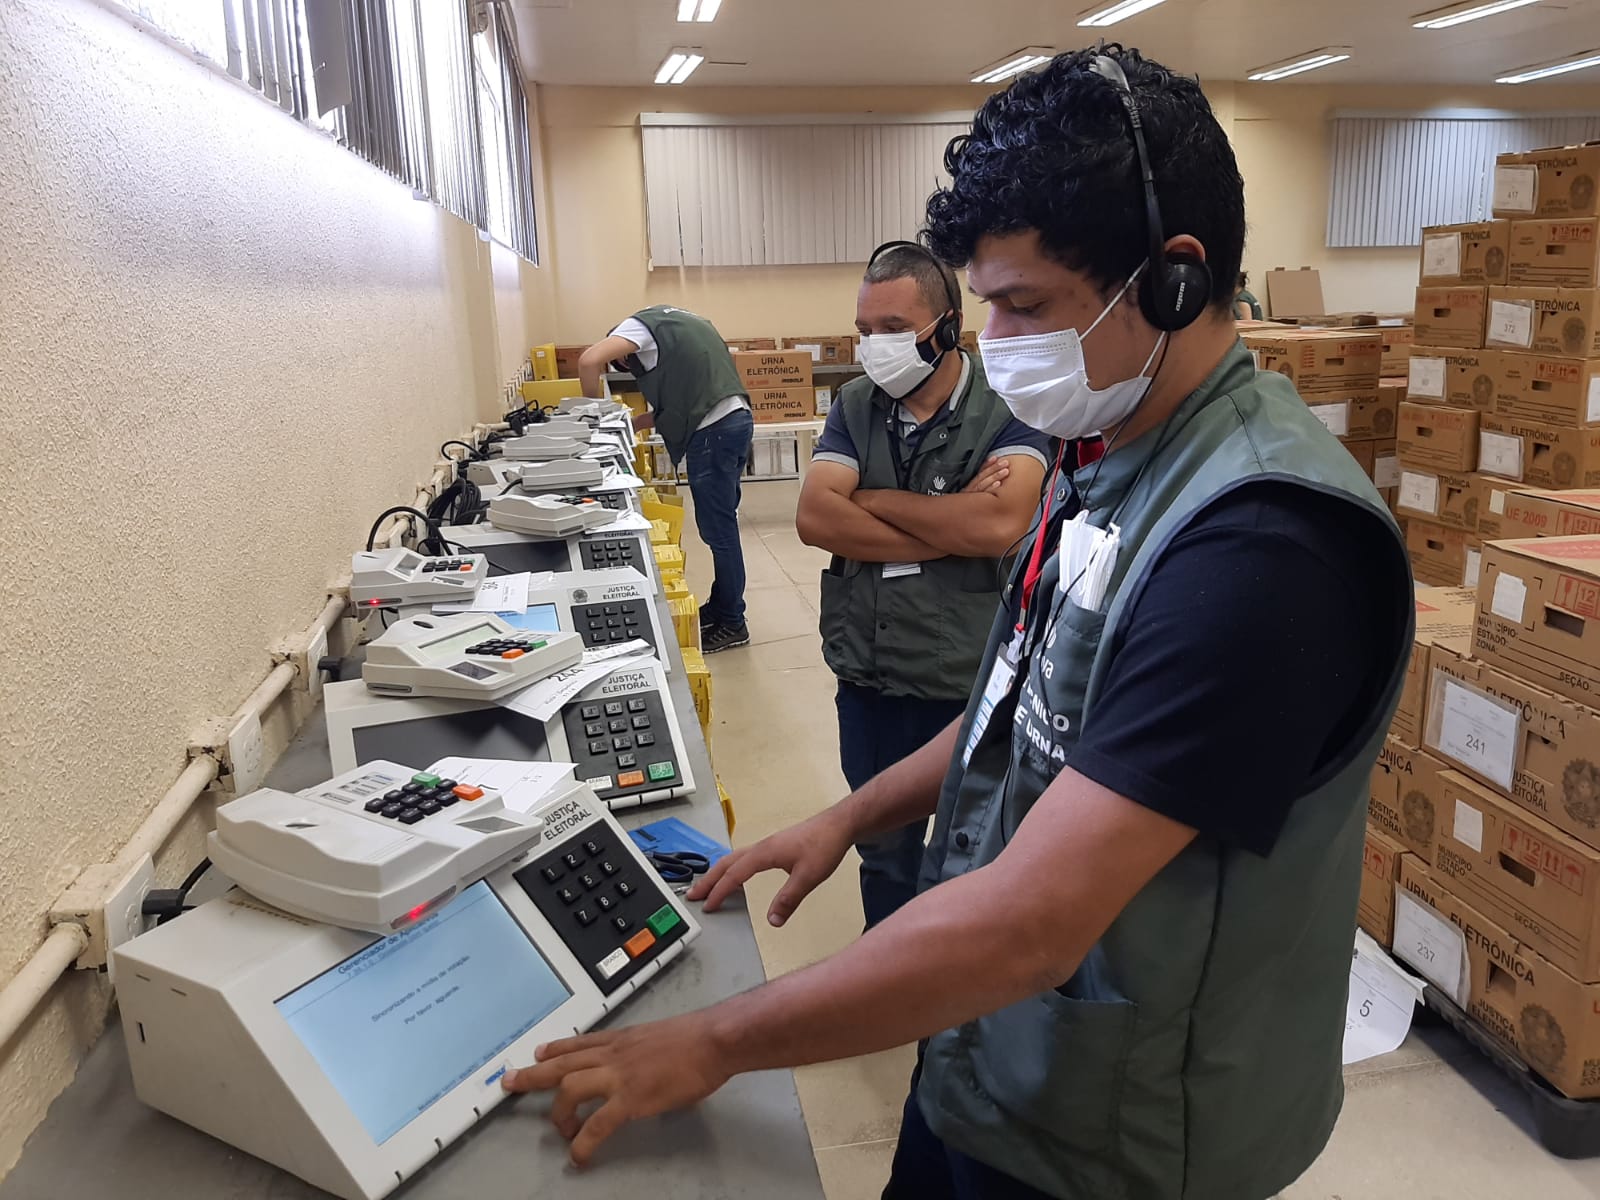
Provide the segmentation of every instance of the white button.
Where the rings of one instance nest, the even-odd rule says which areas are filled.
[[[604,958],[596,966],[603,979],[609,980],[626,967],[631,960],[623,949],[619,948]]]

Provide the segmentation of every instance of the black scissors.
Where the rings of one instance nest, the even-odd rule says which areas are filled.
[[[648,850],[644,855],[666,882],[677,885],[689,884],[696,876],[708,872],[711,862],[707,856],[693,851],[669,851]]]

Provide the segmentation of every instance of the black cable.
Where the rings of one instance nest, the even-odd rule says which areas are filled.
[[[457,439],[450,439],[441,444],[439,452],[441,457],[451,458],[454,462],[471,461],[477,461],[484,457],[480,449],[464,441]],[[458,446],[467,451],[467,460],[454,459],[447,452],[447,447]]]
[[[366,544],[366,549],[369,553],[374,549],[376,533],[386,519],[391,516],[402,513],[409,514],[417,518],[426,526],[430,524],[428,515],[409,505],[397,505],[384,510],[374,522],[370,529]]]
[[[157,926],[166,923],[192,908],[187,902],[190,891],[197,885],[212,865],[210,858],[203,858],[176,889],[153,889],[146,893],[141,903],[141,913],[145,916],[155,916]]]

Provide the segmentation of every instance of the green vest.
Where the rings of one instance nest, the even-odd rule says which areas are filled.
[[[634,357],[628,362],[655,417],[655,426],[673,463],[683,460],[690,438],[715,405],[732,396],[748,396],[723,337],[708,320],[689,311],[669,306],[653,306],[633,315],[651,332],[658,346],[657,367],[646,372]]]
[[[1131,901],[1066,984],[929,1039],[917,1097],[930,1126],[948,1144],[1063,1200],[1265,1200],[1300,1176],[1325,1146],[1343,1101],[1341,1051],[1370,774],[1402,686],[1407,641],[1397,651],[1384,700],[1372,712],[1353,758],[1297,797],[1276,846],[1266,858],[1200,836]],[[1237,344],[1169,423],[1107,457],[1091,491],[1093,524],[1119,523],[1122,550],[1101,614],[1063,602],[1059,617],[1021,665],[1018,684],[994,713],[964,769],[959,752],[944,785],[920,886],[925,888],[995,860],[1031,805],[1059,771],[1058,747],[1071,746],[1106,676],[1119,630],[1157,556],[1211,499],[1257,480],[1289,481],[1344,499],[1373,515],[1373,567],[1406,571],[1404,547],[1389,511],[1359,467],[1280,376],[1256,374],[1249,353]],[[1058,601],[1058,563],[1053,557],[1036,590],[1041,610]],[[990,636],[983,677],[1012,632],[1004,618]],[[1396,622],[1413,620],[1410,591],[1396,588]],[[970,704],[958,746],[967,747],[977,702]],[[1080,489],[1095,469],[1079,472]]]
[[[840,680],[886,694],[931,699],[967,699],[983,653],[983,638],[996,612],[1005,567],[995,558],[949,557],[922,562],[920,573],[884,579],[883,565],[835,557],[821,577],[821,631],[825,661]],[[980,362],[966,355],[970,370],[967,386],[954,411],[936,417],[913,454],[901,445],[904,482],[899,475],[889,430],[896,418],[895,401],[864,376],[842,386],[836,400],[857,453],[861,488],[902,490],[931,495],[959,493],[975,476],[1012,418],[1004,402],[989,388]]]

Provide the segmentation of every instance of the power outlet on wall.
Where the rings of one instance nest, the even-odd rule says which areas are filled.
[[[52,925],[69,923],[81,926],[88,935],[88,945],[74,965],[83,969],[97,969],[108,965],[111,950],[144,932],[147,922],[142,912],[143,902],[154,884],[154,867],[147,854],[132,868],[124,869],[112,864],[97,864],[86,869],[52,906],[48,917]]]
[[[225,758],[235,796],[243,796],[258,789],[265,778],[266,770],[264,739],[259,716],[253,713],[240,721],[229,734],[226,745]]]

